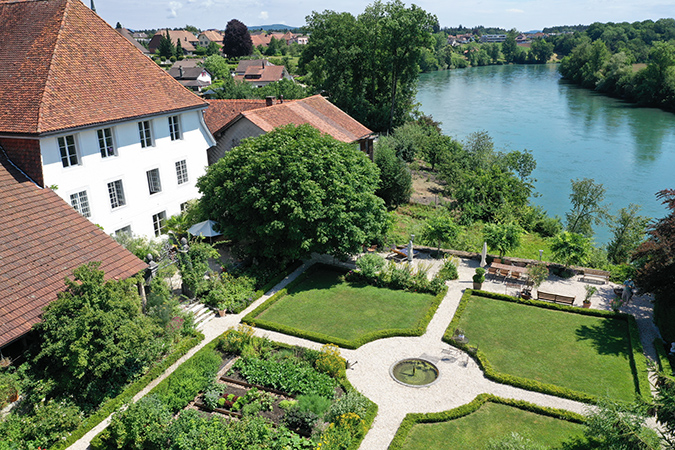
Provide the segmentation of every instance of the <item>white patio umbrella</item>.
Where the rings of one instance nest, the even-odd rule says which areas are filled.
[[[209,238],[222,235],[222,233],[215,231],[214,227],[217,223],[211,220],[207,220],[191,226],[188,230],[189,233],[195,236],[209,237]]]
[[[488,243],[484,242],[482,251],[481,258],[480,266],[483,267],[487,265],[486,259],[487,253],[487,244]]]

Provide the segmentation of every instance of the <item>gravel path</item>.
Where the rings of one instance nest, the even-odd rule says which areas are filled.
[[[481,393],[490,393],[502,397],[523,400],[540,405],[564,409],[580,413],[588,412],[588,405],[581,403],[493,382],[485,378],[478,366],[467,354],[440,341],[454,314],[465,289],[471,288],[471,278],[479,262],[471,260],[460,260],[458,280],[449,282],[448,292],[428,326],[425,335],[418,337],[394,337],[371,342],[355,350],[342,349],[341,354],[352,364],[346,375],[352,385],[379,406],[378,414],[360,449],[365,450],[387,449],[406,414],[416,412],[440,412],[468,403]],[[156,385],[201,348],[228,329],[238,325],[242,317],[287,285],[314,262],[336,263],[331,257],[315,256],[287,277],[273,289],[240,314],[217,318],[209,322],[204,329],[205,339],[135,397],[134,402],[145,395]],[[394,381],[389,374],[390,367],[397,361],[409,357],[423,357],[435,363],[441,372],[438,381],[430,386],[415,388],[404,386]],[[648,295],[634,299],[624,310],[636,316],[646,356],[654,358],[652,341],[659,333],[652,321],[652,306]],[[575,305],[580,306],[585,293],[584,284],[575,279],[564,280],[552,276],[540,286],[543,291],[576,297]],[[256,335],[265,336],[272,340],[319,350],[321,344],[292,336],[256,328]],[[598,285],[598,292],[592,299],[592,308],[608,309],[615,284]],[[70,449],[87,449],[91,439],[108,425],[110,416],[98,426],[73,445]],[[487,280],[483,285],[484,290],[500,293],[513,294],[505,284]],[[415,264],[423,263],[430,267],[431,275],[438,270],[441,262],[422,256]],[[353,260],[343,264],[349,266]]]

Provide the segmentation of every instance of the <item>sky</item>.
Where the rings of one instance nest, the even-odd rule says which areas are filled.
[[[224,29],[228,21],[235,18],[250,26],[273,24],[282,24],[299,27],[305,24],[305,17],[315,11],[331,10],[359,15],[372,1],[345,0],[341,1],[310,0],[94,0],[97,13],[113,27],[119,22],[126,28],[141,29],[175,28],[191,25],[201,29]],[[675,0],[448,0],[444,1],[418,0],[413,3],[436,15],[442,27],[455,27],[461,25],[468,27],[483,25],[487,27],[514,28],[520,31],[540,30],[548,26],[586,24],[597,22],[628,22],[675,17]],[[91,0],[81,0],[89,6]]]

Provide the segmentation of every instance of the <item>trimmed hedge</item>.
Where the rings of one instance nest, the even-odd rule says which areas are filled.
[[[564,410],[540,406],[524,401],[503,398],[495,396],[491,394],[480,394],[474,400],[469,403],[447,411],[432,413],[410,413],[406,415],[388,448],[390,450],[395,450],[403,448],[403,445],[410,432],[415,425],[423,423],[434,423],[445,422],[466,416],[476,411],[487,402],[497,403],[517,408],[534,413],[559,419],[582,424],[586,421],[583,415]]]
[[[73,444],[102,421],[115,412],[118,408],[132,400],[134,396],[147,386],[151,382],[163,373],[180,358],[185,355],[188,351],[201,342],[205,336],[199,332],[197,336],[183,341],[178,345],[174,352],[169,355],[158,364],[153,367],[143,376],[129,386],[120,394],[116,397],[107,401],[92,415],[85,419],[81,425],[68,436],[68,438],[52,446],[49,450],[59,450],[64,449]]]
[[[434,298],[433,302],[415,328],[403,329],[386,329],[366,334],[355,340],[349,340],[332,337],[324,334],[304,330],[256,318],[280,299],[288,294],[288,290],[302,282],[318,269],[326,269],[344,272],[340,267],[321,264],[315,264],[305,271],[286,287],[275,294],[243,318],[242,322],[252,326],[261,328],[322,343],[331,343],[347,349],[355,349],[369,342],[379,339],[397,336],[422,336],[447,292],[447,286]]]
[[[482,291],[467,289],[461,299],[455,314],[443,337],[443,341],[458,348],[472,355],[485,374],[487,379],[525,389],[588,403],[595,403],[599,400],[596,396],[566,388],[533,380],[526,378],[502,373],[494,370],[482,351],[471,346],[455,342],[452,338],[471,296],[475,295],[488,298],[577,314],[625,320],[628,326],[631,355],[630,363],[637,395],[645,402],[651,402],[651,391],[648,378],[647,364],[639,338],[639,333],[634,317],[628,314],[581,308],[534,300],[524,300],[505,295]]]
[[[671,378],[675,374],[671,365],[670,360],[667,353],[665,349],[665,344],[662,339],[658,337],[654,339],[653,343],[656,353],[657,358],[658,370]]]

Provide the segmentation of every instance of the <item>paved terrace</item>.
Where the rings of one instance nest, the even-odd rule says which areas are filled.
[[[353,365],[347,371],[347,376],[352,385],[379,406],[378,415],[359,449],[364,450],[387,449],[406,414],[417,412],[440,412],[468,403],[481,393],[489,393],[503,397],[523,400],[540,405],[584,413],[590,408],[583,403],[521,389],[487,380],[474,360],[464,353],[444,343],[441,339],[454,314],[465,289],[472,287],[472,277],[479,261],[468,259],[460,259],[458,280],[448,282],[449,289],[423,336],[417,337],[393,337],[370,342],[355,350],[342,349],[341,354]],[[284,287],[315,262],[335,264],[334,258],[316,255],[241,313],[211,320],[204,328],[205,339],[135,397],[134,402],[145,395],[156,385],[201,348],[231,327],[236,327],[244,316]],[[435,362],[440,372],[439,380],[434,385],[414,388],[404,386],[394,381],[389,374],[390,367],[400,359],[422,356]],[[656,355],[652,343],[659,332],[652,321],[652,307],[649,296],[635,297],[624,311],[635,315],[646,355],[653,359]],[[584,283],[575,278],[564,279],[551,275],[541,286],[542,291],[576,297],[575,306],[580,306],[585,295]],[[266,336],[272,340],[320,350],[321,344],[303,339],[256,328],[257,336]],[[597,285],[598,291],[592,299],[592,308],[608,309],[615,284]],[[71,449],[87,449],[91,439],[109,424],[109,417],[72,446]],[[485,280],[482,290],[513,295],[516,291],[499,281]],[[413,263],[430,266],[430,275],[435,274],[443,263],[422,252]],[[353,267],[353,260],[343,265]]]

